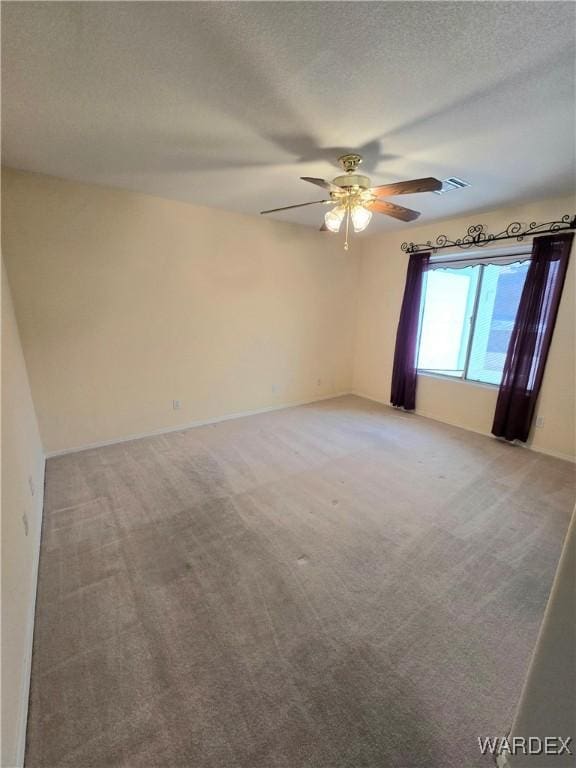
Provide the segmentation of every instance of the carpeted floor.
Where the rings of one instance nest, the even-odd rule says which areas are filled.
[[[503,735],[509,727],[549,591],[575,496],[573,467],[567,463],[352,397],[348,397],[51,459],[48,464],[26,764],[30,768],[131,766],[177,768],[456,768],[493,765],[477,748],[477,736]]]

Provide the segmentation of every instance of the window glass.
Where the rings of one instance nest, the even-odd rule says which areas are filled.
[[[529,262],[525,262],[507,265],[486,265],[483,269],[467,375],[467,378],[493,384],[500,384],[510,338],[514,324]]]
[[[435,269],[427,272],[423,293],[418,367],[432,372],[461,377],[464,372],[477,284],[480,270],[480,266],[470,266],[462,269],[449,268]]]
[[[530,261],[526,259],[520,262],[499,264],[480,264],[458,267],[439,266],[426,272],[422,294],[418,357],[418,368],[429,372],[458,377],[496,385],[500,384],[510,339]]]

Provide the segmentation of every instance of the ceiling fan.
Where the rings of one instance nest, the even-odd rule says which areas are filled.
[[[430,177],[372,187],[369,177],[357,173],[358,166],[362,163],[362,157],[357,154],[347,154],[340,157],[338,161],[346,174],[334,178],[331,182],[320,178],[306,177],[301,178],[330,192],[330,198],[267,210],[260,213],[267,214],[311,205],[322,204],[332,206],[325,215],[321,231],[339,232],[341,225],[345,221],[345,243],[344,248],[348,251],[348,236],[351,223],[354,232],[363,231],[368,225],[374,212],[382,213],[405,222],[413,221],[420,216],[419,212],[379,199],[382,196],[390,196],[442,190],[442,182],[436,178]]]

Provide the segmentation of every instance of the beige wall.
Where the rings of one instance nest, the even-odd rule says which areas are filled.
[[[354,391],[388,403],[389,399],[396,330],[403,293],[408,257],[400,250],[402,241],[427,242],[441,232],[454,237],[461,236],[471,223],[484,223],[489,232],[498,232],[514,219],[523,222],[551,220],[566,213],[573,214],[576,208],[573,198],[560,198],[508,209],[439,222],[427,226],[400,228],[396,232],[373,236],[363,241],[358,297],[354,371]],[[574,457],[576,453],[575,392],[576,388],[575,331],[576,324],[575,301],[576,258],[572,255],[543,383],[537,414],[544,417],[544,427],[533,430],[530,442],[535,449],[564,457]],[[490,433],[497,394],[496,387],[421,375],[418,380],[417,412],[442,421],[485,433]]]
[[[44,446],[48,453],[236,413],[318,398],[350,389],[358,257],[344,253],[339,241],[310,229],[122,191],[74,183],[40,175],[6,171],[3,178],[4,252]],[[182,400],[182,410],[173,411],[172,400]]]
[[[22,765],[29,683],[33,621],[43,494],[44,458],[9,289],[3,265],[2,267],[2,526],[2,766],[11,767]],[[27,516],[28,532],[26,536],[23,515]],[[29,482],[29,477],[33,485],[34,496]]]

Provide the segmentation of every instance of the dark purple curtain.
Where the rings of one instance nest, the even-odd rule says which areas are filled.
[[[538,237],[533,242],[532,255],[507,353],[492,429],[494,435],[510,440],[520,440],[524,442],[528,439],[558,310],[573,238],[573,233],[564,233],[556,235]]]
[[[428,269],[430,252],[415,254],[411,254],[408,266],[406,283],[397,332],[392,378],[391,397],[391,404],[412,411],[415,407],[416,383],[416,361],[422,285],[424,272]]]

